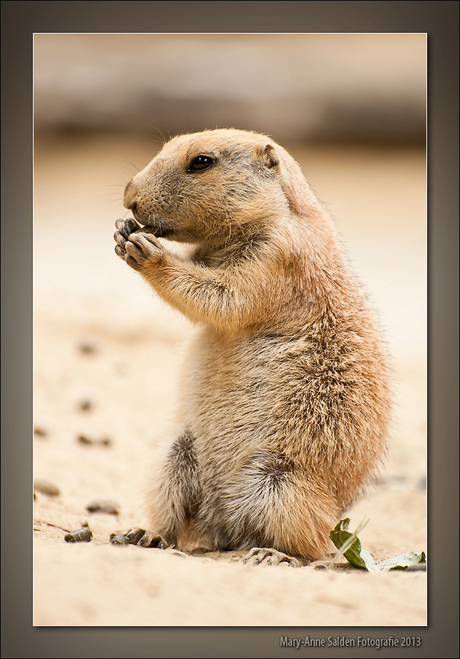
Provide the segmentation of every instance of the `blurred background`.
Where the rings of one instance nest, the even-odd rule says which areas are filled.
[[[115,492],[128,498],[138,486],[136,468],[126,473],[126,461],[145,463],[145,442],[152,442],[152,417],[144,413],[141,399],[148,395],[158,434],[172,405],[183,343],[191,328],[179,314],[168,309],[138,276],[115,256],[113,236],[116,219],[129,215],[121,204],[125,184],[156,155],[164,140],[178,133],[229,127],[265,132],[286,148],[300,164],[308,181],[333,218],[354,268],[379,315],[392,358],[396,403],[390,474],[410,473],[413,485],[423,479],[426,467],[426,293],[427,289],[425,112],[426,108],[426,34],[34,34],[34,120],[35,124],[34,223],[34,314],[35,420],[73,451],[71,459],[80,476],[66,483],[76,496],[86,476],[88,454],[74,443],[77,434],[113,434],[120,477]],[[43,442],[34,454],[45,478],[66,470],[70,459]],[[113,487],[113,473],[108,471],[104,482],[100,460],[93,463],[102,494]],[[91,416],[77,411],[77,400],[96,400]]]
[[[271,34],[171,35],[64,34],[60,35],[35,35],[35,126],[37,132],[70,130],[113,131],[142,134],[160,131],[166,136],[217,127],[235,127],[269,133],[276,140],[423,143],[425,135],[425,34],[343,34],[276,35]]]

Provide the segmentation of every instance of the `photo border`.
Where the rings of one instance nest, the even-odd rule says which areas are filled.
[[[379,657],[458,657],[458,310],[458,2],[428,2],[52,2],[2,2],[2,452],[2,657],[208,657],[351,656],[369,656],[370,649],[302,648],[301,652],[279,646],[280,635],[322,637],[330,635],[385,637],[392,635],[421,636],[421,648],[379,649]],[[32,322],[33,169],[32,154],[32,42],[34,33],[150,32],[245,33],[428,33],[428,120],[429,377],[428,384],[429,541],[428,550],[429,615],[427,627],[310,627],[171,627],[32,627],[32,618],[32,367],[33,345]]]

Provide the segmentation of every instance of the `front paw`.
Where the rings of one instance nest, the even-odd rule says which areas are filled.
[[[165,252],[164,248],[155,236],[151,233],[144,232],[141,226],[134,219],[130,218],[126,220],[118,220],[116,223],[117,230],[114,235],[116,244],[115,249],[116,254],[126,262],[129,266],[138,271],[142,269],[146,262],[152,263],[160,261]]]

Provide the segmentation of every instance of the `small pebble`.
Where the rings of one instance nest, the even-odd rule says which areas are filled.
[[[89,399],[85,399],[81,401],[80,400],[79,406],[78,404],[80,410],[85,411],[90,411],[94,406],[91,400]]]
[[[78,347],[80,351],[84,354],[88,354],[88,355],[97,353],[98,349],[97,346],[94,342],[88,341],[82,341],[79,345]]]
[[[84,435],[79,435],[77,439],[78,442],[84,444],[88,445],[92,445],[94,442],[93,440],[89,438]]]
[[[65,534],[65,542],[90,542],[93,536],[91,531],[88,526],[83,526],[83,527],[75,531]]]
[[[85,435],[79,435],[76,441],[82,444],[89,445],[109,446],[112,444],[112,440],[110,438],[106,437],[99,439],[92,439],[88,437]]]
[[[106,500],[95,500],[86,506],[86,510],[91,513],[101,513],[117,515],[119,514],[119,506],[112,501]]]
[[[49,496],[59,496],[60,492],[59,488],[53,484],[47,481],[43,480],[34,480],[34,490],[40,492]]]

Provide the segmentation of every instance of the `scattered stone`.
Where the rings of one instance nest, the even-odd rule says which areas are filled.
[[[65,542],[90,542],[93,536],[92,532],[87,525],[86,525],[81,528],[75,531],[65,534]]]
[[[96,344],[91,341],[87,340],[79,343],[78,348],[83,354],[92,355],[92,354],[96,354],[98,352],[98,348]]]
[[[112,440],[110,438],[106,437],[99,439],[92,439],[82,434],[78,436],[77,441],[78,442],[82,444],[89,445],[109,446],[112,444]]]
[[[88,445],[92,445],[94,442],[95,441],[89,438],[84,435],[79,435],[77,439],[78,442],[84,444]]]
[[[91,513],[100,513],[118,515],[120,511],[118,505],[112,501],[108,500],[95,500],[86,506],[86,510]]]
[[[88,411],[93,410],[94,406],[93,402],[89,399],[85,399],[81,401],[80,401],[78,405],[79,409],[83,411]]]
[[[60,491],[58,487],[51,483],[45,480],[41,480],[37,479],[38,480],[34,480],[34,490],[46,495],[54,497],[60,495]]]

